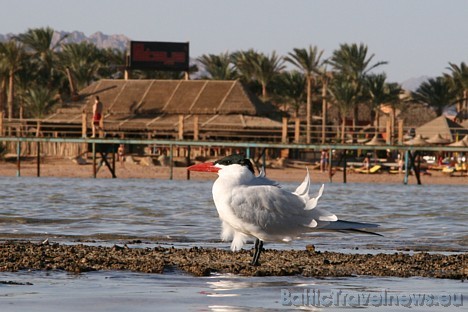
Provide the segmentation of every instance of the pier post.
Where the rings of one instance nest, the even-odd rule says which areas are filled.
[[[403,120],[398,120],[398,143],[399,145],[403,144]]]
[[[94,141],[92,144],[93,166],[93,178],[96,178],[97,174],[96,159],[96,144]]]
[[[346,154],[347,150],[343,150],[343,157],[342,155],[343,159],[343,183],[347,184],[347,161]]]
[[[262,158],[262,168],[264,173],[266,174],[266,155],[267,149],[265,148],[263,149]]]
[[[170,153],[169,157],[170,167],[170,172],[169,179],[172,180],[173,180],[173,144],[170,144]]]
[[[178,138],[179,140],[183,140],[184,138],[184,115],[179,115],[178,130]]]
[[[40,177],[40,159],[41,147],[40,149],[41,143],[39,142],[37,142],[37,177]]]
[[[82,115],[82,137],[85,138],[87,137],[87,114],[85,110],[83,110]]]
[[[282,143],[287,143],[288,139],[287,137],[288,135],[288,118],[286,117],[282,117]]]
[[[199,117],[198,115],[194,115],[193,118],[193,128],[194,126],[193,133],[193,139],[194,141],[198,141],[199,139]]]
[[[0,112],[0,136],[2,136],[3,138],[4,133],[3,129],[4,113],[2,112]]]
[[[101,118],[99,122],[100,131],[99,132],[99,137],[102,138],[105,136],[104,125],[105,114],[103,113]]]
[[[19,141],[17,141],[17,177],[20,177],[21,175],[21,159],[20,161],[21,155],[20,157],[21,151],[21,142]]]
[[[391,129],[391,124],[389,120],[387,120],[386,125],[386,144],[391,145],[393,142],[393,137]]]
[[[406,150],[405,153],[405,158],[404,162],[405,168],[404,183],[405,185],[408,184],[409,167],[409,150]]]
[[[186,165],[189,166],[191,165],[191,147],[192,146],[188,145],[187,150]],[[190,180],[190,172],[189,170],[185,170],[187,171],[187,180]]]
[[[295,120],[295,137],[294,141],[295,143],[299,143],[300,141],[300,120],[301,119],[297,118]]]

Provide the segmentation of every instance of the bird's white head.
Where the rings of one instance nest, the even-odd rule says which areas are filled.
[[[254,176],[254,169],[251,161],[242,155],[234,154],[229,156],[225,157],[214,162],[207,162],[193,165],[186,169],[192,171],[213,172],[217,172],[221,176]]]

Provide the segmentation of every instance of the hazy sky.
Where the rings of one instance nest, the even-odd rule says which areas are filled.
[[[424,76],[438,76],[447,71],[448,62],[459,64],[468,61],[468,0],[246,0],[90,0],[0,0],[0,33],[22,33],[28,29],[49,26],[56,30],[84,32],[88,36],[98,31],[108,34],[123,34],[133,40],[190,42],[191,57],[195,58],[203,54],[216,54],[227,51],[245,50],[251,48],[267,53],[274,51],[284,56],[293,49],[316,45],[327,57],[343,43],[363,43],[367,45],[370,54],[375,54],[374,61],[388,61],[388,65],[383,66],[378,70],[386,72],[389,81],[401,82],[409,78]]]

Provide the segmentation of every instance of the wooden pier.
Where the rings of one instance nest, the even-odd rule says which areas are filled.
[[[21,143],[28,142],[32,142],[36,143],[37,152],[37,176],[40,177],[40,164],[41,144],[48,143],[70,143],[81,144],[88,147],[88,151],[92,152],[93,164],[93,177],[96,178],[98,169],[103,163],[110,171],[113,178],[117,177],[115,171],[115,156],[117,148],[120,144],[129,145],[152,146],[165,146],[169,147],[169,154],[170,174],[169,179],[173,179],[173,154],[174,148],[186,148],[187,154],[187,159],[191,160],[190,153],[193,147],[206,148],[232,148],[245,151],[246,157],[250,158],[252,149],[258,149],[262,150],[262,157],[265,157],[265,151],[272,149],[282,150],[287,149],[291,150],[318,151],[327,150],[329,153],[329,159],[332,159],[332,151],[343,151],[344,158],[340,159],[340,163],[343,167],[343,180],[346,184],[347,161],[346,158],[346,151],[356,151],[360,150],[375,151],[398,151],[405,154],[405,175],[403,183],[407,184],[409,171],[413,169],[418,180],[418,184],[421,184],[419,173],[419,165],[417,157],[420,152],[452,152],[468,154],[468,147],[464,146],[451,146],[429,145],[420,146],[404,145],[389,145],[385,144],[377,145],[353,144],[313,144],[250,142],[208,141],[171,140],[149,139],[129,139],[107,138],[68,138],[46,137],[0,137],[0,143],[11,142],[10,144],[16,144],[17,166],[17,176],[20,176],[21,164]],[[331,183],[332,181],[332,166],[329,166],[329,177]],[[101,163],[98,168],[97,162],[98,154],[101,154]]]

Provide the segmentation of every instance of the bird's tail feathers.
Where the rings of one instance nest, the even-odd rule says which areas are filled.
[[[380,236],[384,237],[383,236],[383,235],[378,233],[364,230],[358,229],[351,229],[349,230],[338,230],[338,232],[347,233],[351,233],[366,234]]]
[[[306,168],[306,175],[302,183],[298,186],[294,192],[297,195],[301,197],[308,197],[310,184],[310,177],[308,168]]]
[[[376,228],[380,226],[380,225],[372,223],[366,223],[347,221],[342,220],[338,220],[334,222],[331,222],[327,225],[321,228],[322,230],[326,230],[344,232],[352,232],[382,236],[381,234],[376,233],[364,230],[362,229],[371,228]]]
[[[307,201],[305,209],[308,210],[310,210],[316,207],[319,200],[323,193],[324,188],[324,184],[322,184],[321,188],[320,188],[318,193],[316,197],[315,198],[311,198]]]

